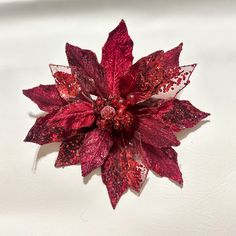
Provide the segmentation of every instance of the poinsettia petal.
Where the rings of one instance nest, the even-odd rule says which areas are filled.
[[[173,131],[179,131],[186,128],[190,128],[194,126],[203,119],[210,115],[209,113],[203,112],[198,109],[192,105],[189,101],[185,100],[181,100],[175,99],[173,101],[169,102],[167,106],[163,109],[160,110],[157,114],[157,116],[162,118],[163,122],[169,126]]]
[[[127,178],[124,178],[123,174],[120,168],[121,163],[120,162],[120,152],[119,148],[115,145],[114,144],[110,152],[103,165],[102,166],[102,179],[107,188],[108,194],[113,208],[114,210],[119,200],[123,194],[128,188]]]
[[[89,83],[90,87],[90,91],[88,92],[95,94],[105,96],[107,92],[106,90],[106,86],[104,78],[104,71],[101,65],[99,64],[95,53],[91,51],[86,49],[82,49],[76,46],[70,45],[72,44],[67,43],[66,46],[66,52],[69,65],[73,67],[78,75],[79,80],[83,82],[84,86],[88,86]]]
[[[93,113],[93,108],[91,103],[87,102],[84,102],[78,101],[67,105],[63,107],[49,120],[48,125],[50,125],[54,127],[60,127],[65,129],[66,130],[76,130],[85,127],[90,127],[93,123],[95,119],[95,117]]]
[[[119,91],[119,78],[127,72],[132,63],[133,59],[132,50],[133,46],[133,42],[129,36],[125,22],[122,20],[119,24],[113,31],[109,33],[109,36],[102,50],[102,57],[101,64],[105,70],[105,79],[106,79],[110,95],[118,95]]]
[[[78,150],[80,147],[84,138],[84,133],[80,133],[75,136],[69,137],[71,138],[66,139],[61,143],[60,148],[57,159],[55,163],[55,167],[63,167],[71,165],[75,165],[79,163],[79,154]]]
[[[168,148],[164,148],[158,149],[153,147],[153,146],[143,143],[142,145],[144,152],[144,153],[143,157],[148,168],[154,171],[155,172],[159,175],[164,177],[168,177],[169,179],[173,180],[178,183],[181,184],[183,183],[182,175],[178,165],[177,158],[177,154],[174,149],[170,147]]]
[[[148,172],[148,170],[144,164],[140,161],[136,161],[132,159],[128,160],[127,160],[129,168],[129,171],[127,171],[127,176],[128,184],[130,188],[137,192],[140,192],[142,186],[146,179]]]
[[[142,142],[152,145],[157,148],[167,147],[174,146],[178,146],[180,143],[175,136],[171,129],[164,124],[161,120],[161,119],[158,120],[151,116],[139,116],[138,121],[138,125],[137,132],[139,132],[140,133]]]
[[[27,142],[31,142],[36,143],[41,145],[53,142],[58,142],[62,141],[65,136],[66,133],[65,132],[62,128],[49,126],[48,125],[49,120],[54,116],[57,111],[54,111],[42,117],[37,118],[36,122],[35,123],[28,133],[24,141]]]
[[[82,145],[79,151],[81,167],[82,169],[82,175],[85,176],[89,174],[90,172],[99,167],[103,164],[105,159],[108,155],[110,149],[113,143],[112,139],[111,138],[111,134],[106,131],[98,129],[93,130],[86,134],[86,136]]]
[[[55,85],[38,85],[40,86],[29,89],[23,90],[23,94],[29,98],[35,103],[36,103],[41,110],[48,112],[59,109],[62,105],[63,106],[67,104],[67,102],[61,98]]]
[[[72,101],[77,100],[82,89],[75,75],[74,73],[73,75],[71,68],[67,66],[55,65],[50,64],[50,68],[53,76],[54,77],[56,82],[56,86],[59,92],[61,97],[67,101]]]
[[[108,157],[105,161],[102,167],[102,177],[103,181],[107,188],[108,194],[113,208],[115,208],[120,198],[123,194],[129,187],[135,191],[139,192],[146,178],[148,171],[143,163],[139,160],[135,160],[135,156],[137,155],[132,147],[125,146],[119,146],[116,142],[112,148]]]
[[[196,66],[196,64],[192,64],[192,65],[178,67],[167,69],[165,72],[165,78],[161,84],[156,88],[156,98],[165,99],[170,99],[176,97],[177,94],[190,83],[189,79]]]
[[[161,60],[164,55],[164,51],[157,51],[147,56],[142,58],[130,67],[130,69],[127,74],[120,78],[120,86],[121,94],[124,96],[131,93],[135,97],[137,102],[144,100],[148,98],[152,95],[154,88],[158,85],[163,81],[164,71],[163,65],[161,64]]]
[[[179,65],[179,57],[182,50],[183,43],[180,43],[178,46],[164,53],[163,60],[163,66],[165,66],[165,68],[172,67],[178,67]]]

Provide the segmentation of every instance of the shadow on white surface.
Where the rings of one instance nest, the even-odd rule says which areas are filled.
[[[58,152],[60,144],[61,143],[49,143],[51,144],[46,144],[39,147],[38,151],[36,153],[32,169],[34,173],[35,172],[36,172],[38,165],[39,161],[43,158],[52,153],[57,152]]]
[[[211,121],[209,120],[203,120],[200,122],[192,128],[188,128],[184,130],[179,132],[180,133],[176,133],[177,139],[181,141],[182,140],[186,138],[189,134],[194,132],[200,128],[205,124]]]
[[[91,179],[94,175],[101,176],[101,168],[98,168],[94,170],[89,174],[85,177],[83,177],[83,182],[84,184],[88,184]]]

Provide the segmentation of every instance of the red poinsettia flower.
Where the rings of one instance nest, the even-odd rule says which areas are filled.
[[[49,65],[56,82],[55,85],[42,85],[22,92],[38,105],[41,110],[48,113],[44,116],[38,118],[25,139],[28,142],[33,142],[41,145],[53,142],[61,142],[60,150],[55,165],[57,167],[80,164],[82,169],[82,175],[85,176],[95,169],[101,167],[103,181],[107,188],[113,209],[115,208],[122,194],[129,188],[139,192],[149,170],[155,171],[158,175],[167,177],[179,184],[183,183],[182,175],[178,166],[177,154],[172,147],[180,144],[176,137],[175,132],[192,127],[209,115],[195,108],[189,101],[176,99],[176,95],[189,83],[189,78],[196,65],[179,66],[179,56],[182,49],[182,43],[168,52],[160,50],[142,58],[132,65],[133,59],[132,51],[133,43],[129,35],[124,20],[111,32],[102,50],[102,59],[99,65],[96,55],[92,52],[66,43],[66,50],[69,66]]]

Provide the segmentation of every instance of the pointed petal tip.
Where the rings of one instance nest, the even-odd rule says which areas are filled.
[[[86,173],[82,168],[81,173],[82,177],[85,177],[89,174],[87,173]]]
[[[201,119],[204,119],[212,114],[205,112],[203,112],[203,113],[203,118]]]
[[[126,26],[126,23],[124,19],[121,19],[120,23],[118,24],[121,25]]]
[[[183,42],[179,43],[180,44],[176,47],[180,49],[181,52],[183,48]]]
[[[121,20],[118,25],[114,30],[123,29],[121,30],[128,31],[126,23],[123,18],[122,20],[121,18]]]
[[[28,136],[26,136],[23,141],[24,142],[30,142],[27,137]]]
[[[118,203],[119,199],[115,199],[114,201],[114,199],[110,199],[111,204],[113,209],[115,210]]]
[[[180,187],[183,187],[183,181],[182,174],[180,171],[180,176],[169,177],[169,179]]]

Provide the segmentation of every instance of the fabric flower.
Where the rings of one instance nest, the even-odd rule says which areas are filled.
[[[59,167],[81,164],[82,176],[87,175],[97,168],[101,166],[102,179],[107,188],[112,206],[115,208],[122,194],[129,188],[139,193],[150,169],[161,176],[167,177],[181,185],[183,182],[182,175],[177,162],[177,154],[172,147],[180,144],[174,133],[192,127],[210,114],[201,111],[185,100],[178,100],[176,96],[189,82],[189,78],[197,64],[179,66],[179,58],[182,48],[182,43],[169,51],[165,52],[161,50],[142,58],[133,64],[133,57],[132,53],[133,43],[128,33],[124,20],[111,32],[102,50],[102,56],[101,63],[98,62],[96,55],[91,51],[66,43],[66,53],[69,66],[49,65],[56,83],[52,85],[42,85],[22,92],[40,107],[39,108],[48,114],[38,118],[26,137],[25,142],[33,142],[41,145],[53,142],[61,142],[59,153],[54,166]]]

